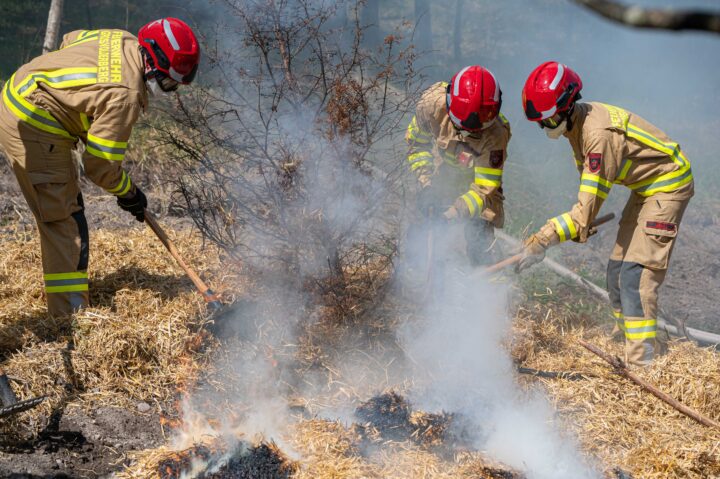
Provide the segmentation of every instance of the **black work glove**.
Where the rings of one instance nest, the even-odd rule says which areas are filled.
[[[143,192],[138,188],[136,186],[134,196],[126,198],[117,197],[117,202],[120,208],[131,213],[139,222],[144,222],[145,218],[145,209],[148,204],[147,199]]]
[[[434,215],[435,200],[434,195],[430,187],[424,187],[418,192],[417,197],[417,206],[421,214],[425,218],[429,218]]]

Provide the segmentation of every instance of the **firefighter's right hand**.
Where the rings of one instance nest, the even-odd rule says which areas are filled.
[[[534,265],[543,261],[545,257],[546,248],[535,233],[525,241],[522,252],[522,257],[517,264],[515,269],[516,273],[519,273]]]
[[[148,204],[147,199],[143,192],[138,188],[136,186],[134,195],[126,198],[117,197],[117,202],[121,209],[129,212],[140,222],[144,222],[145,218],[145,209]]]
[[[430,187],[426,186],[419,191],[417,195],[417,206],[421,214],[425,218],[431,218],[434,213],[434,196]]]

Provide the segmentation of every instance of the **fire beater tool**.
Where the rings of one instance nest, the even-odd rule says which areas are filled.
[[[162,228],[155,217],[147,210],[145,210],[145,221],[151,229],[156,235],[193,283],[206,302],[212,314],[216,315],[224,306],[217,295],[213,292],[194,270],[185,262],[175,245]]]
[[[522,259],[523,255],[522,253],[518,253],[497,263],[486,268],[485,271],[487,273],[494,273],[499,271],[509,266],[513,265],[517,263]],[[591,223],[591,227],[594,228],[606,223],[610,221],[615,218],[615,213],[610,213],[608,214],[597,218]]]
[[[8,377],[1,368],[0,371],[0,399],[2,403],[2,407],[0,407],[0,418],[2,418],[26,411],[35,407],[41,403],[46,399],[46,396],[42,396],[21,401],[19,401],[10,386]]]
[[[579,344],[608,363],[614,368],[615,372],[625,377],[638,385],[643,389],[690,418],[703,425],[708,427],[720,429],[720,423],[710,418],[703,415],[691,408],[681,403],[677,400],[653,385],[628,369],[625,363],[619,357],[611,355],[599,348],[585,341],[578,339]]]

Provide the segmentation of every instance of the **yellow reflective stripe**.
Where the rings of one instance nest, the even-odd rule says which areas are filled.
[[[86,114],[82,113],[79,113],[80,117],[81,123],[83,127],[83,130],[87,132],[88,131],[90,127],[90,123],[88,118]]]
[[[413,163],[422,159],[425,159],[432,158],[433,154],[427,151],[421,151],[408,155],[408,162]]]
[[[657,327],[657,319],[649,319],[631,320],[625,319],[624,323],[625,325],[625,335],[627,339],[638,340],[654,338],[656,337]]]
[[[44,274],[44,280],[48,281],[55,280],[78,279],[88,278],[88,272],[70,272],[68,273],[54,273]]]
[[[96,40],[99,38],[99,34],[95,34],[95,35],[87,37],[87,38],[76,40],[63,47],[63,49],[89,42]]]
[[[38,83],[44,83],[56,89],[62,89],[93,84],[97,83],[97,67],[77,67],[75,68],[66,68],[44,72],[36,72],[29,75],[15,88],[16,92],[23,97],[26,97],[34,91],[37,87]]]
[[[420,128],[417,124],[416,117],[414,116],[407,128],[407,134],[406,138],[414,141],[415,142],[425,144],[430,142],[431,135]]]
[[[474,191],[470,190],[465,194],[461,197],[467,205],[469,212],[469,216],[473,217],[483,209],[484,202],[480,195]]]
[[[636,333],[630,333],[626,331],[625,334],[626,339],[636,340],[649,339],[655,338],[657,334],[656,331],[652,331]]]
[[[561,242],[577,237],[577,231],[569,213],[565,213],[561,215],[551,219],[552,222],[555,226],[556,231],[559,237]]]
[[[6,83],[3,89],[3,100],[5,104],[16,117],[25,122],[40,130],[72,139],[74,137],[68,133],[56,119],[46,111],[33,105],[23,98],[15,93],[11,87],[14,81],[15,74]]]
[[[88,134],[88,140],[98,144],[104,146],[111,148],[127,148],[129,142],[125,141],[115,141],[102,138],[96,136],[92,134]]]
[[[628,159],[624,159],[621,164],[621,168],[619,173],[616,179],[615,183],[619,183],[625,179],[629,170],[632,165],[632,161]]]
[[[97,157],[104,159],[115,161],[123,161],[127,146],[127,142],[114,141],[101,138],[88,133],[87,137],[86,148],[88,152]]]
[[[628,329],[632,329],[651,326],[657,326],[657,319],[628,320],[627,318],[625,321],[625,325]]]
[[[417,170],[417,169],[430,164],[430,162],[426,160],[421,160],[423,161],[417,161],[411,164],[411,171],[413,171]]]
[[[581,180],[580,191],[593,194],[603,199],[606,199],[613,184],[597,175],[583,173],[581,176]]]
[[[630,124],[628,126],[627,135],[652,148],[668,155],[678,166],[683,167],[689,166],[688,160],[680,150],[679,144],[672,142],[663,142],[651,134],[634,125]]]
[[[79,284],[77,285],[55,286],[50,286],[45,288],[46,293],[55,293],[74,292],[89,291],[89,284]]]
[[[498,115],[501,120],[503,124],[509,124],[509,122],[506,117],[505,117],[503,113],[499,113],[499,115]]]
[[[503,169],[501,169],[478,167],[475,167],[475,183],[479,185],[497,187],[501,186]]]
[[[675,171],[647,179],[633,184],[627,185],[630,189],[642,196],[650,196],[659,192],[669,192],[677,189],[693,180],[691,168],[689,167],[679,169]]]
[[[131,190],[132,184],[131,180],[125,171],[123,170],[120,182],[118,184],[115,188],[109,189],[106,191],[117,196],[122,196],[126,194]]]
[[[623,313],[620,311],[613,311],[613,314],[616,319],[623,319],[624,317]]]

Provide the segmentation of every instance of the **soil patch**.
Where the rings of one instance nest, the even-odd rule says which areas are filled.
[[[43,431],[33,440],[0,442],[0,477],[56,477],[89,478],[102,476],[122,468],[126,453],[160,445],[164,440],[158,416],[154,414],[140,414],[121,408],[101,407],[87,413],[75,408],[67,412],[60,420],[56,428],[49,428]]]

